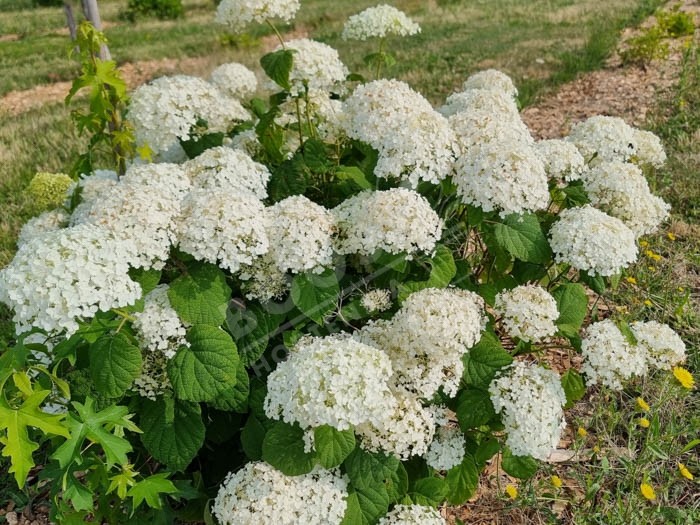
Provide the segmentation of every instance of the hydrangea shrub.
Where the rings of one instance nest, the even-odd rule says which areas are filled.
[[[654,231],[668,215],[668,206],[651,193],[642,172],[665,162],[659,139],[611,117],[592,117],[561,140],[536,141],[518,115],[513,81],[493,69],[473,75],[437,109],[404,82],[349,75],[336,50],[307,38],[284,43],[260,59],[267,81],[237,63],[219,66],[208,80],[179,75],[160,78],[135,90],[127,115],[140,151],[149,151],[152,162],[133,160],[123,175],[105,169],[85,174],[64,189],[63,204],[31,220],[22,230],[16,258],[0,272],[0,300],[13,309],[18,340],[0,356],[0,444],[19,486],[34,478],[35,452],[42,446],[48,460],[41,475],[50,481],[55,520],[95,518],[112,523],[202,520],[223,524],[374,524],[445,523],[437,507],[466,502],[477,489],[480,470],[499,452],[506,473],[529,478],[557,446],[565,424],[564,411],[596,383],[615,390],[654,367],[669,370],[685,360],[685,345],[670,327],[652,321],[592,318],[590,304],[637,259],[639,236]],[[378,38],[382,47],[388,35],[414,35],[420,27],[396,9],[381,5],[350,18],[344,38]],[[294,1],[222,0],[216,21],[238,30],[250,22],[290,21],[299,5]],[[546,349],[553,346],[584,358],[581,370],[551,369]],[[249,98],[260,86],[275,86],[268,96]]]

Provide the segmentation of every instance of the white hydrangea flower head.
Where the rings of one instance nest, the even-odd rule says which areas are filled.
[[[251,265],[243,265],[238,276],[241,281],[241,288],[247,299],[256,299],[262,302],[268,301],[272,299],[280,299],[290,290],[291,282],[287,274],[279,269],[275,261],[269,253],[261,257],[256,258]]]
[[[516,287],[510,290],[506,290],[496,295],[494,310],[502,319],[506,332],[512,337],[529,342],[537,342],[556,333],[557,329],[555,322],[559,316],[556,300],[543,287],[533,284],[529,284]]]
[[[372,289],[363,294],[359,304],[369,312],[381,312],[390,309],[392,304],[391,291],[387,289]]]
[[[634,322],[630,325],[639,346],[643,347],[646,352],[648,365],[665,370],[670,370],[675,366],[686,361],[686,348],[684,343],[678,334],[671,328],[665,324],[654,321],[646,322]]]
[[[206,121],[208,132],[224,132],[236,122],[249,120],[250,115],[237,100],[224,94],[215,86],[200,78],[180,75],[161,77],[139,87],[132,94],[128,115],[128,120],[133,124],[137,144],[146,144],[156,153],[166,151],[180,140],[192,139],[191,132],[200,120]]]
[[[513,116],[509,114],[485,109],[475,109],[459,111],[448,118],[449,125],[453,131],[461,149],[462,156],[477,156],[481,148],[488,145],[495,147],[514,144],[529,145],[534,144],[534,140],[529,130],[519,115]]]
[[[580,179],[585,168],[585,161],[583,157],[576,146],[570,142],[559,139],[537,141],[534,146],[536,151],[543,163],[547,174],[550,179],[563,180],[569,182]]]
[[[660,198],[652,194],[647,182],[640,168],[630,163],[619,161],[598,163],[584,174],[584,187],[593,205],[612,216],[619,219],[632,230],[637,238],[655,231],[662,222],[669,217],[670,206]]]
[[[81,174],[76,186],[68,190],[67,199],[71,198],[74,190],[80,187],[80,197],[82,202],[90,201],[101,198],[105,194],[118,183],[119,179],[118,175],[115,171],[109,170],[96,170],[89,174]]]
[[[569,135],[566,139],[576,145],[586,162],[593,164],[612,160],[626,161],[637,154],[637,137],[634,129],[621,118],[596,115],[574,125]]]
[[[141,187],[155,187],[157,192],[167,191],[171,194],[173,199],[182,200],[192,188],[192,184],[184,171],[182,166],[178,164],[168,163],[150,163],[146,164],[137,164],[131,165],[121,179],[121,184],[130,184],[137,185]]]
[[[270,243],[270,256],[282,272],[302,273],[307,272],[320,273],[333,264],[333,237],[336,229],[334,216],[329,210],[301,195],[295,195],[286,198],[266,209],[268,220],[268,236]]]
[[[217,264],[235,273],[244,265],[250,265],[258,257],[267,253],[269,247],[264,206],[256,196],[247,192],[232,193],[228,191],[208,189],[195,189],[186,196],[182,203],[181,215],[178,220],[178,237],[180,249],[198,259]]]
[[[517,97],[518,91],[510,77],[501,71],[493,69],[488,69],[476,73],[468,77],[462,86],[462,90],[477,89],[482,89],[498,91],[507,95],[513,98]]]
[[[646,347],[642,345],[632,345],[626,338],[611,319],[594,323],[587,327],[585,336],[581,344],[583,360],[582,372],[586,375],[586,384],[601,384],[613,390],[622,390],[624,382],[634,376],[645,376],[648,367]]]
[[[647,164],[654,167],[659,168],[666,162],[667,156],[660,138],[652,132],[643,130],[634,129],[634,138],[637,149],[635,156],[635,162],[643,165]]]
[[[305,89],[326,91],[340,94],[344,92],[344,83],[349,71],[340,59],[337,50],[326,44],[305,38],[285,42],[285,48],[293,51],[293,63],[289,78],[290,83],[292,87],[290,93],[295,96],[304,95]],[[276,50],[283,49],[281,45]]]
[[[14,258],[9,265],[0,271],[0,300],[14,310],[14,320],[18,334],[28,331],[33,327],[41,329],[51,336],[65,333],[68,337],[79,329],[78,320],[88,320],[98,312],[132,305],[141,295],[141,287],[129,277],[127,261],[136,257],[136,248],[133,241],[115,238],[105,229],[92,225],[81,225],[44,234],[31,240],[20,246]]]
[[[457,192],[465,203],[481,207],[485,211],[498,210],[500,216],[504,217],[513,213],[517,214],[546,209],[550,199],[546,172],[543,163],[530,145],[518,142],[504,144],[493,142],[461,157],[456,164],[456,170],[453,180],[457,187]]]
[[[111,232],[117,238],[131,241],[136,245],[137,251],[136,257],[127,261],[134,267],[161,269],[169,256],[171,246],[176,243],[176,219],[180,211],[180,197],[166,185],[151,184],[147,186],[138,184],[130,184],[122,182],[113,187],[99,199],[90,201],[88,206],[80,209],[80,213],[72,217],[72,224],[92,224],[100,226]]]
[[[19,233],[17,244],[18,247],[25,244],[29,241],[46,233],[53,232],[64,228],[68,226],[70,218],[70,214],[63,208],[56,208],[56,209],[44,212],[37,216],[32,218],[23,225]]]
[[[460,464],[464,458],[465,454],[465,440],[464,435],[458,427],[450,426],[451,427],[443,426],[438,429],[425,457],[428,466],[439,471],[446,471]]]
[[[556,261],[570,264],[573,268],[586,271],[592,274],[604,276],[616,275],[622,269],[636,261],[638,253],[634,233],[620,220],[610,216],[590,205],[567,209],[561,212],[549,232],[551,246]]]
[[[310,337],[304,338],[297,343],[287,361],[281,363],[268,377],[268,391],[264,404],[266,415],[273,419],[281,419],[289,423],[297,422],[304,429],[324,425],[328,425],[342,431],[366,423],[377,426],[388,419],[395,409],[397,403],[389,387],[389,379],[392,375],[391,361],[382,351],[349,338],[328,336],[315,338]]]
[[[342,254],[350,254],[371,255],[380,249],[393,254],[405,253],[410,256],[418,252],[431,254],[442,234],[444,223],[425,198],[416,191],[405,188],[396,188],[385,191],[366,191],[350,197],[333,209],[338,226],[338,236],[336,240],[336,250]]]
[[[343,113],[343,127],[349,137],[366,143],[378,151],[379,157],[374,175],[383,178],[398,178],[408,181],[414,189],[421,180],[436,184],[451,173],[454,160],[459,150],[447,120],[433,109],[429,102],[405,83],[395,80],[379,80],[358,86],[344,104]]]
[[[417,505],[410,505],[398,504],[390,512],[380,519],[377,525],[447,525],[445,519],[439,514],[438,510],[432,507]]]
[[[566,425],[563,413],[563,407],[566,403],[566,397],[559,376],[556,372],[522,362],[515,362],[493,379],[489,387],[489,393],[496,412],[500,414],[507,434],[506,443],[516,457],[528,455],[544,461],[558,445],[561,433]]]
[[[254,22],[259,23],[264,23],[269,20],[280,20],[284,22],[290,22],[294,17],[300,6],[299,0],[224,0],[218,5],[215,19],[216,23],[227,26],[230,30],[238,32],[242,30],[248,25]]]
[[[262,146],[258,139],[255,129],[248,129],[250,130],[245,130],[235,135],[227,146],[235,150],[239,150],[247,154],[252,157],[258,155],[262,150]]]
[[[186,162],[183,166],[185,172],[196,188],[226,191],[232,193],[246,191],[251,193],[261,200],[267,198],[267,185],[271,175],[267,167],[255,161],[248,155],[242,151],[223,146],[208,149],[198,156]]]
[[[480,338],[486,323],[483,300],[477,294],[456,288],[440,289],[429,288],[411,294],[404,302],[401,308],[390,322],[382,321],[371,322],[355,334],[358,339],[382,349],[390,356],[395,374],[393,381],[402,388],[415,392],[422,398],[431,399],[441,387],[447,395],[454,396],[457,392],[464,368],[462,357]]]
[[[256,92],[258,85],[257,77],[252,71],[242,64],[233,62],[223,64],[214,69],[210,76],[210,81],[222,92],[228,96],[238,100],[243,100],[251,96]]]
[[[222,483],[212,506],[212,513],[221,525],[339,525],[343,520],[347,506],[348,488],[348,481],[335,470],[328,471],[318,467],[310,473],[298,476],[286,476],[264,462],[250,462],[238,471],[229,473]]]
[[[479,112],[496,115],[509,120],[519,120],[520,118],[518,107],[513,97],[504,92],[498,90],[484,89],[469,89],[465,91],[458,92],[448,96],[444,105],[437,110],[446,117],[449,117],[464,112]]]
[[[413,456],[420,456],[424,455],[433,439],[436,425],[432,412],[423,406],[415,394],[399,389],[394,394],[396,401],[395,409],[382,421],[378,423],[367,423],[357,426],[355,430],[360,439],[362,448],[374,452],[382,452],[393,455],[405,461]]]
[[[422,30],[419,25],[411,19],[403,12],[390,5],[382,4],[366,9],[360,13],[350,16],[344,25],[342,36],[343,40],[366,40],[370,38],[384,38],[391,35],[400,36],[410,36],[418,33]]]

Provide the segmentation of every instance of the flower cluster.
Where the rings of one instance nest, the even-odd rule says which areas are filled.
[[[382,4],[374,7],[370,7],[359,13],[349,17],[344,26],[342,34],[342,38],[346,40],[366,40],[370,38],[384,38],[391,35],[402,36],[411,36],[421,31],[420,26],[412,20],[404,13],[392,6]]]
[[[578,123],[573,126],[567,139],[577,147],[587,162],[596,163],[616,160],[627,161],[638,152],[635,137],[635,130],[619,117],[601,116],[593,116],[582,122]]]
[[[343,105],[343,128],[349,137],[365,142],[379,152],[379,158],[374,172],[377,177],[393,177],[408,181],[415,188],[421,180],[436,183],[443,179],[450,173],[458,149],[446,118],[436,112],[425,98],[404,83],[396,80],[378,80],[358,86]]]
[[[458,427],[451,427],[445,426],[438,429],[425,457],[427,464],[434,469],[441,471],[446,471],[460,464],[465,456],[465,440],[464,435]]]
[[[515,362],[493,380],[489,386],[489,393],[496,412],[500,413],[507,433],[506,443],[515,456],[529,455],[535,458],[545,460],[558,443],[565,423],[563,415],[563,407],[566,403],[566,397],[561,384],[560,377],[554,372],[535,365],[530,365],[523,362]]]
[[[535,143],[535,149],[543,163],[547,174],[551,179],[562,180],[569,182],[579,180],[585,168],[585,160],[575,145],[568,141],[557,139],[543,140]]]
[[[502,317],[506,332],[512,337],[518,338],[528,342],[536,342],[554,334],[557,329],[555,323],[559,316],[556,300],[540,285],[523,285],[500,293],[496,296],[495,309],[496,313]]]
[[[644,348],[649,365],[659,369],[670,370],[675,366],[686,361],[686,348],[684,343],[675,331],[671,329],[668,325],[653,321],[646,322],[632,322],[631,328],[639,346]]]
[[[297,39],[285,42],[285,48],[293,51],[293,65],[289,77],[292,87],[290,91],[293,95],[303,95],[306,90],[336,92],[343,92],[342,86],[349,72],[347,68],[340,59],[337,51],[326,44],[308,39]],[[278,46],[278,50],[283,49]]]
[[[417,505],[407,505],[401,504],[396,506],[377,523],[380,525],[446,525],[446,521],[435,508]]]
[[[39,236],[45,233],[52,232],[64,228],[69,225],[70,215],[63,208],[56,208],[56,209],[44,212],[33,218],[23,225],[20,231],[17,242],[18,247]]]
[[[374,289],[366,292],[362,297],[360,303],[369,312],[379,312],[388,310],[391,306],[392,302],[391,297],[391,291],[387,289]]]
[[[347,506],[347,480],[334,471],[328,471],[318,468],[310,473],[299,476],[286,476],[263,462],[250,462],[237,472],[229,473],[221,485],[212,507],[212,513],[221,525],[339,525],[343,520]]]
[[[238,63],[227,63],[219,66],[213,70],[210,76],[211,83],[220,89],[226,95],[238,100],[242,100],[253,95],[257,89],[258,85],[257,78],[254,73],[245,66]]]
[[[17,332],[22,333],[36,326],[50,334],[64,333],[69,336],[79,329],[78,321],[93,317],[98,310],[105,311],[134,304],[141,294],[141,287],[129,277],[127,261],[136,258],[136,248],[133,242],[126,239],[116,239],[105,229],[92,225],[81,225],[46,233],[30,240],[20,246],[12,262],[0,272],[0,300],[13,308]]]
[[[550,244],[557,262],[569,263],[573,268],[604,276],[616,275],[623,268],[636,261],[638,253],[634,233],[621,221],[589,205],[567,209],[560,213],[558,219],[550,230]]]
[[[513,98],[517,97],[518,91],[510,77],[502,72],[494,69],[488,69],[476,73],[470,76],[463,84],[462,90],[477,89],[482,89],[498,91],[503,93]]]
[[[293,19],[300,6],[299,0],[222,0],[217,9],[215,20],[217,23],[225,26],[234,31],[240,31],[252,22],[263,23],[274,19],[278,19],[287,22]]]
[[[68,175],[61,173],[55,173],[39,172],[34,175],[27,188],[27,193],[31,196],[33,205],[39,209],[47,209],[55,207],[61,204],[68,189],[73,185],[73,181]]]
[[[385,191],[365,191],[347,199],[332,210],[336,218],[339,232],[335,247],[340,254],[350,254],[371,255],[380,249],[395,254],[404,252],[410,255],[417,252],[432,253],[442,234],[444,223],[425,198],[415,191],[405,188],[396,188]]]

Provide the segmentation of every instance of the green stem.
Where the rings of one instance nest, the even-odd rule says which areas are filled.
[[[381,67],[383,60],[382,60],[384,44],[385,44],[385,38],[381,38],[379,48],[378,55],[376,72],[375,76],[375,80],[378,80],[380,77]]]
[[[281,34],[273,23],[268,19],[264,20],[267,24],[273,31],[280,42],[282,49],[287,49],[283,38]]]

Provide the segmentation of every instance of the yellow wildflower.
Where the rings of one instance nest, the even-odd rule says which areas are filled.
[[[649,242],[644,240],[640,240],[642,241],[639,241],[639,246],[643,248],[645,248],[649,246]]]
[[[650,484],[646,483],[642,483],[640,486],[640,491],[641,493],[646,499],[651,500],[655,500],[656,496],[655,492],[653,488]]]
[[[684,292],[685,291],[684,287],[679,287],[676,289],[680,292]]]
[[[597,445],[595,445],[592,449],[593,453],[596,454],[600,453],[601,450],[599,446]]]
[[[560,477],[556,475],[552,475],[551,478],[551,483],[556,489],[560,489],[562,487],[563,483]]]
[[[668,232],[667,235],[667,236],[671,241],[675,241],[677,238],[672,232]]]
[[[689,480],[693,480],[694,478],[693,474],[691,473],[685,465],[679,462],[678,464],[678,468],[681,475],[685,478]]]
[[[649,419],[642,417],[637,420],[637,423],[643,428],[649,428],[650,424],[650,423]]]
[[[695,383],[694,379],[691,373],[686,369],[679,366],[673,367],[673,375],[685,389],[692,389]]]
[[[505,491],[509,498],[512,499],[516,499],[518,495],[518,491],[517,487],[511,484],[510,484],[506,486]]]
[[[645,300],[644,301],[644,305],[648,307],[651,307],[653,303],[648,299],[647,299]]]
[[[636,405],[640,410],[645,411],[649,411],[650,407],[648,403],[641,397],[637,397],[636,400]]]
[[[588,433],[587,432],[583,427],[578,427],[577,433],[579,437],[586,437]]]
[[[645,250],[645,255],[651,259],[658,262],[662,259],[662,256],[656,253],[652,250]]]
[[[637,282],[636,278],[629,276],[624,279],[629,283],[635,285],[637,284]]]
[[[652,272],[654,272],[658,269],[654,266],[648,266],[648,270]]]

